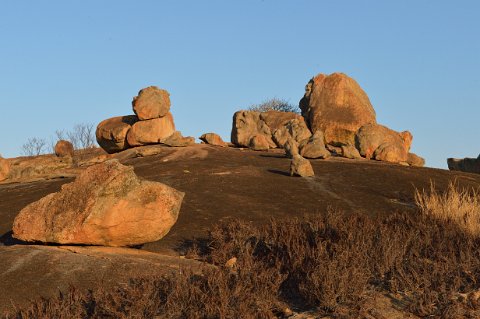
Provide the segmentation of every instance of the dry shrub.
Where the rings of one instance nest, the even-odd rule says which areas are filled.
[[[416,190],[415,195],[415,200],[422,213],[442,220],[446,222],[455,222],[463,229],[467,231],[473,236],[480,236],[480,192],[477,190],[465,189],[461,189],[454,183],[450,183],[446,191],[442,193],[436,190],[433,183],[431,183],[429,192]]]
[[[335,311],[338,306],[352,305],[362,300],[369,280],[368,263],[368,248],[372,242],[368,240],[363,240],[365,236],[354,229],[369,227],[367,220],[359,216],[347,216],[333,212],[308,217],[279,220],[271,220],[268,224],[257,226],[237,220],[227,220],[210,231],[209,250],[204,257],[206,261],[220,265],[230,258],[237,257],[239,269],[243,267],[243,261],[252,259],[263,265],[260,269],[271,270],[285,277],[280,290],[280,296],[299,307],[318,307],[328,312]]]
[[[39,318],[37,319],[58,318],[62,319],[99,318],[123,319],[132,318],[154,318],[158,319],[191,318],[223,318],[227,319],[242,318],[253,319],[257,318],[264,319],[275,317],[282,305],[278,300],[278,296],[270,292],[278,290],[279,282],[274,280],[267,272],[255,273],[253,268],[248,271],[233,271],[225,267],[220,268],[208,267],[196,273],[191,271],[180,272],[166,277],[132,279],[128,285],[118,287],[108,291],[100,288],[84,293],[71,288],[68,292],[50,300],[44,299],[35,302],[27,309],[19,309],[13,314],[5,314],[4,318],[10,319]]]

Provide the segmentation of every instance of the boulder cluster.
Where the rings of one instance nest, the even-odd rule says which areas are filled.
[[[292,158],[297,154],[305,158],[327,158],[333,155],[354,159],[365,158],[413,166],[424,166],[424,161],[421,157],[409,152],[413,137],[409,131],[397,132],[377,123],[375,111],[367,95],[355,80],[342,73],[334,73],[330,75],[320,74],[311,79],[306,86],[304,97],[300,101],[301,115],[290,112],[268,111],[270,112],[239,111],[234,114],[233,119],[231,142],[240,147],[248,147],[254,150],[267,150],[273,148],[284,148],[287,156]]]
[[[175,147],[180,147],[195,144],[194,137],[183,137],[179,131],[176,131],[173,117],[170,111],[171,104],[168,92],[155,86],[150,86],[139,91],[138,95],[133,98],[132,105],[133,111],[135,115],[120,116],[107,119],[98,124],[96,132],[96,138],[98,143],[103,149],[109,153],[114,153],[122,151],[132,147],[155,144],[163,144]]]

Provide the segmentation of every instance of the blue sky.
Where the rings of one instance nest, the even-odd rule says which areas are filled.
[[[480,1],[305,1],[301,0],[183,1],[35,1],[0,1],[0,115],[0,153],[5,157],[19,156],[22,144],[30,137],[50,138],[57,129],[70,129],[77,123],[97,123],[108,117],[131,114],[131,99],[143,86],[156,85],[170,92],[176,127],[185,135],[199,136],[203,133],[213,131],[229,140],[232,116],[235,111],[271,97],[284,98],[296,104],[303,95],[305,83],[317,73],[343,72],[356,79],[369,96],[377,112],[377,121],[396,130],[410,130],[414,136],[412,151],[426,158],[427,166],[446,168],[446,157],[477,157],[480,149]]]

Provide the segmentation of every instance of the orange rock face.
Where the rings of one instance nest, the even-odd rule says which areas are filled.
[[[200,137],[200,141],[201,140],[207,144],[224,147],[228,146],[227,145],[218,134],[214,133],[205,133]]]
[[[115,159],[90,167],[78,176],[74,182],[63,185],[59,192],[50,194],[36,202],[32,203],[24,208],[14,220],[13,231],[13,237],[26,241],[36,241],[65,244],[78,244],[116,246],[136,245],[159,240],[166,235],[177,219],[184,193],[178,191],[162,183],[141,180],[133,173],[133,168],[122,165]]]
[[[134,97],[132,103],[133,110],[140,120],[146,120],[153,119],[165,116],[169,112],[170,108],[170,101],[169,94],[166,90],[160,89],[155,86],[150,86],[139,91],[138,96]]]
[[[109,153],[113,153],[118,152],[124,150],[128,148],[127,139],[127,134],[130,130],[133,124],[137,122],[138,120],[137,116],[129,115],[131,116],[122,116],[110,118],[103,121],[98,124],[96,131],[96,138],[98,143],[103,149]]]
[[[314,134],[318,129],[324,132],[326,143],[336,145],[353,145],[355,133],[361,126],[371,123],[376,123],[376,113],[367,95],[358,84],[355,80],[342,73],[334,73],[330,75],[320,74],[314,77],[306,86],[305,94],[300,102],[300,106],[302,113]]]
[[[175,127],[172,114],[169,111],[166,116],[149,120],[139,121],[132,125],[131,129],[127,135],[127,141],[130,146],[139,146],[144,145],[161,143],[165,139],[172,135],[175,131]]]
[[[372,158],[377,160],[398,163],[403,162],[407,162],[409,150],[413,136],[407,131],[399,133],[379,124],[369,124],[360,128],[356,135],[356,146],[362,156],[366,157],[368,159]]]
[[[9,176],[10,170],[10,165],[9,161],[0,156],[0,181],[6,180]]]
[[[54,149],[56,157],[64,157],[68,156],[73,157],[74,153],[74,148],[71,142],[64,140],[59,140],[56,144]]]

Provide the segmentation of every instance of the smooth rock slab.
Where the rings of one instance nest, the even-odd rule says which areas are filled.
[[[18,239],[30,242],[40,241],[49,243],[118,246],[137,245],[158,240],[165,236],[176,221],[184,194],[162,183],[141,180],[135,174],[132,167],[124,166],[116,160],[111,160],[90,167],[80,174],[74,182],[63,185],[59,192],[50,194],[22,209],[14,221],[13,228],[13,236]]]

